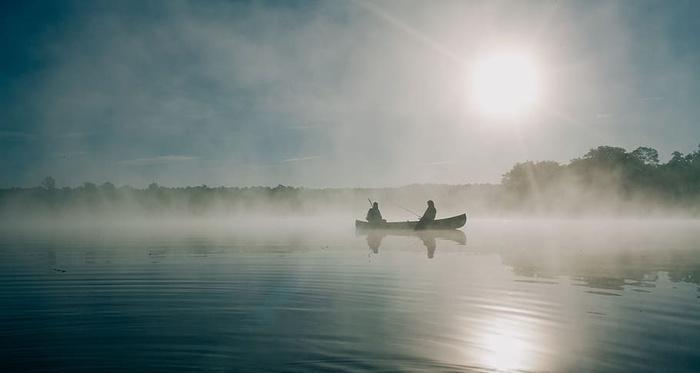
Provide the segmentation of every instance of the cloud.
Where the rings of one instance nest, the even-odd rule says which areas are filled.
[[[445,160],[441,161],[425,162],[419,163],[419,164],[427,166],[439,166],[446,165],[454,163],[453,162]]]
[[[90,135],[90,133],[85,131],[73,131],[75,132],[70,132],[64,133],[57,135],[58,138],[71,139],[82,138]]]
[[[87,152],[83,151],[74,151],[72,152],[59,152],[51,154],[50,157],[52,159],[70,159],[78,157],[82,157],[87,155]]]
[[[15,139],[27,139],[35,137],[35,135],[30,133],[19,131],[10,131],[0,130],[0,138]]]
[[[24,92],[16,95],[0,86],[0,97],[11,96],[12,107],[0,107],[0,127],[8,131],[0,131],[0,159],[18,159],[3,166],[16,168],[0,175],[0,186],[34,181],[50,170],[54,176],[69,180],[108,179],[118,183],[142,184],[157,179],[160,183],[250,185],[258,184],[349,185],[398,185],[419,182],[496,182],[514,163],[528,159],[568,160],[572,155],[617,138],[620,145],[630,147],[656,139],[661,154],[696,146],[698,108],[692,98],[699,85],[692,50],[680,48],[686,58],[676,58],[664,20],[675,25],[669,11],[642,12],[636,21],[624,18],[638,7],[632,3],[602,3],[587,9],[576,3],[563,3],[552,10],[552,3],[538,2],[401,2],[240,2],[215,0],[204,6],[198,3],[170,1],[143,8],[140,3],[116,2],[98,6],[67,7],[64,18],[37,44],[18,36],[17,45],[38,50],[41,69],[16,85]],[[502,43],[532,46],[542,63],[547,95],[542,110],[512,126],[481,119],[470,111],[468,88],[469,64],[478,57],[480,49]],[[69,157],[58,164],[45,161],[51,154],[85,150],[90,157]],[[439,166],[451,159],[461,167],[434,167],[436,173],[416,172],[416,165]],[[322,157],[313,167],[290,167]],[[615,118],[596,118],[595,113],[616,113]],[[697,30],[691,26],[687,43],[691,45]],[[658,123],[678,123],[672,132]],[[131,166],[112,170],[104,164]],[[586,123],[561,118],[593,119]],[[640,91],[651,99],[640,103]],[[138,167],[170,164],[178,167]],[[663,104],[650,105],[662,96]],[[159,154],[149,158],[132,157]]]
[[[146,166],[168,164],[190,161],[198,159],[198,157],[181,155],[163,155],[165,156],[160,156],[148,158],[139,158],[135,159],[123,160],[116,162],[119,164],[131,166]]]
[[[312,160],[321,158],[321,156],[305,156],[307,157],[289,158],[281,161],[286,163],[289,162],[296,162]]]

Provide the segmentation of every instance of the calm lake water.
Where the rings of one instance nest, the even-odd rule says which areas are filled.
[[[284,223],[274,229],[242,228],[234,230],[201,226],[170,229],[85,228],[32,231],[4,231],[0,237],[0,326],[2,371],[359,371],[533,371],[564,372],[663,371],[696,372],[700,370],[700,224],[693,221],[548,221],[488,220],[469,222],[463,233],[396,236],[357,235],[351,226]]]

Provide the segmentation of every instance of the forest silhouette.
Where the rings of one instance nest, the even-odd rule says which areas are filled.
[[[422,206],[427,199],[437,200],[443,213],[468,211],[471,215],[534,215],[539,214],[582,215],[674,215],[700,216],[700,148],[687,154],[673,152],[669,162],[660,163],[658,152],[651,147],[640,147],[632,151],[619,147],[600,146],[565,164],[549,161],[519,163],[503,175],[501,184],[470,184],[462,185],[418,184],[393,188],[308,188],[279,185],[275,187],[258,186],[248,187],[209,187],[205,185],[188,187],[166,187],[153,183],[143,189],[126,186],[116,186],[110,182],[99,184],[88,182],[76,187],[58,187],[55,179],[47,176],[38,187],[0,189],[0,214],[4,216],[45,216],[69,214],[105,215],[127,213],[154,215],[263,214],[306,216],[331,211],[361,211],[366,208],[367,196],[391,205]]]
[[[622,147],[600,146],[566,164],[560,164],[552,161],[519,163],[503,176],[502,184],[510,207],[528,210],[557,210],[577,211],[603,208],[611,203],[621,207],[630,207],[635,206],[641,211],[664,208],[676,208],[697,214],[700,200],[700,146],[693,152],[686,154],[677,151],[673,152],[670,160],[664,164],[659,163],[658,151],[649,147],[641,147],[629,152]]]

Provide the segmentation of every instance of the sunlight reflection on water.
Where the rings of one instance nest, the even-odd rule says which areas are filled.
[[[610,230],[594,224],[566,222],[542,228],[531,222],[506,222],[473,222],[464,234],[365,236],[349,231],[311,231],[189,232],[181,230],[165,235],[161,232],[68,231],[37,234],[3,234],[0,243],[0,314],[0,330],[12,343],[5,350],[4,370],[60,370],[131,369],[135,370],[342,371],[656,371],[671,368],[675,371],[696,371],[700,356],[695,347],[700,341],[698,275],[700,271],[700,232],[694,224],[666,225],[650,234],[650,224],[635,222]]]
[[[510,370],[514,369],[527,370],[535,370],[533,365],[536,358],[533,347],[541,343],[541,341],[537,341],[531,327],[524,323],[516,321],[499,318],[492,318],[483,322],[484,326],[484,331],[478,344],[482,346],[484,351],[480,356],[480,365],[494,368],[498,370]]]

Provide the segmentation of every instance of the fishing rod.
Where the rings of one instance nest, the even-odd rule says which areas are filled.
[[[390,203],[408,212],[420,218],[423,215],[420,215],[413,211],[395,203],[390,201]],[[367,198],[368,202],[369,202],[370,206],[373,206],[373,203],[370,198]]]
[[[415,212],[402,206],[390,201],[390,203],[406,211],[411,213],[416,216],[420,218],[422,216]]]

